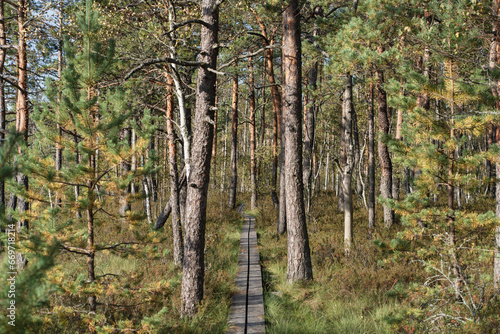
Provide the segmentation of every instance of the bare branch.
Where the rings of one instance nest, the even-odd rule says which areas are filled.
[[[136,72],[148,66],[160,63],[170,63],[182,66],[197,66],[206,67],[209,65],[208,64],[204,62],[194,61],[188,61],[176,59],[168,57],[160,57],[162,58],[149,59],[144,61],[137,66],[133,69],[125,76],[123,80],[127,80]]]
[[[0,79],[1,79],[15,87],[17,89],[24,93],[25,93],[25,90],[19,87],[19,85],[15,82],[12,80],[17,80],[17,78],[10,78],[0,74]]]
[[[89,250],[76,247],[64,245],[61,245],[62,248],[69,252],[84,255],[89,255],[90,253],[90,251]]]
[[[102,247],[96,247],[96,250],[104,250],[113,249],[123,245],[136,245],[141,243],[135,242],[121,242],[123,243],[118,243],[113,245]]]
[[[274,45],[267,46],[256,51],[252,53],[245,54],[235,57],[228,62],[224,64],[223,64],[217,69],[220,70],[221,70],[231,65],[235,62],[241,59],[243,59],[253,57],[263,52],[268,49],[272,49],[281,47],[281,45],[277,44],[272,44]]]
[[[162,35],[168,35],[170,34],[176,30],[184,26],[195,23],[200,24],[208,28],[209,30],[211,27],[211,25],[204,21],[199,19],[193,19],[177,24],[173,25],[173,27],[167,32]]]

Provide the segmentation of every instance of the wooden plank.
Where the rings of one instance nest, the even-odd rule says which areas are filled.
[[[265,333],[264,307],[262,283],[262,278],[259,255],[257,244],[257,235],[255,229],[255,218],[245,215],[245,221],[240,240],[240,249],[238,270],[235,283],[235,292],[233,296],[232,301],[229,318],[230,329],[226,332],[232,334],[261,333]]]

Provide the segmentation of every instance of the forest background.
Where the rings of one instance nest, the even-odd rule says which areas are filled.
[[[266,1],[214,0],[188,1],[164,0],[75,1],[0,0],[0,213],[2,228],[3,283],[15,272],[15,298],[9,284],[2,284],[0,327],[3,332],[105,333],[122,332],[225,332],[227,316],[237,261],[241,220],[234,209],[242,203],[257,218],[264,279],[267,331],[272,333],[421,332],[496,332],[500,324],[500,190],[499,129],[500,49],[499,1],[445,0]],[[8,306],[15,305],[15,327]]]

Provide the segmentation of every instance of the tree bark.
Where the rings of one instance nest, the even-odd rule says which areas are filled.
[[[354,168],[354,154],[352,129],[353,125],[352,80],[352,76],[348,73],[346,76],[346,84],[344,92],[344,96],[345,110],[343,123],[345,124],[345,146],[346,164],[344,165],[343,176],[344,210],[344,246],[346,255],[350,254],[352,243],[352,230],[353,216],[352,193],[352,172]]]
[[[302,143],[302,122],[301,57],[300,18],[298,0],[291,0],[283,15],[283,43],[284,97],[285,133],[286,140],[285,145],[285,173],[287,192],[286,205],[288,240],[287,281],[293,282],[313,279],[308,236],[303,198]]]
[[[250,122],[250,167],[251,189],[251,210],[255,210],[257,206],[257,189],[256,166],[256,159],[255,155],[256,145],[255,113],[256,109],[255,101],[254,74],[253,59],[251,56],[249,59],[249,88],[250,92],[249,96],[250,104],[250,114],[249,118]]]
[[[178,178],[176,143],[176,138],[173,126],[173,80],[169,73],[167,73],[167,103],[166,107],[167,129],[169,152],[169,163],[170,185],[170,197],[169,201],[171,204],[172,220],[173,242],[174,263],[178,266],[182,265],[183,255],[183,250],[182,227],[180,213],[179,201]]]
[[[392,163],[387,145],[384,143],[385,139],[389,134],[389,120],[387,106],[387,99],[385,90],[383,86],[384,84],[384,74],[380,69],[376,71],[376,80],[377,78],[376,86],[378,105],[379,133],[378,150],[381,167],[382,167],[380,188],[382,197],[385,200],[392,199]],[[394,212],[387,203],[383,203],[384,217],[384,223],[386,228],[390,228],[394,222]],[[378,52],[382,52],[381,47]]]
[[[62,78],[63,52],[63,40],[62,36],[63,18],[63,1],[59,0],[59,12],[58,19],[59,23],[58,38],[58,64],[57,69],[59,82]],[[62,132],[61,125],[57,123],[58,139],[56,144],[55,161],[55,167],[56,171],[60,171],[62,168],[62,155],[64,147],[61,145],[62,139]],[[61,206],[61,200],[60,196],[57,192],[55,195],[55,200],[56,206]],[[61,99],[59,93],[59,101]]]
[[[308,213],[310,211],[312,196],[312,164],[315,140],[316,114],[317,109],[315,97],[311,96],[309,100],[309,106],[306,105],[305,126],[304,151],[303,170],[303,176],[306,193],[306,198],[307,204],[306,209]],[[315,92],[317,88],[318,66],[317,60],[313,65],[309,73],[309,86],[312,92]],[[317,28],[316,26],[312,35],[317,35]]]
[[[282,98],[277,84],[275,79],[273,59],[273,49],[266,49],[264,52],[264,57],[268,75],[268,79],[271,90],[273,110],[273,156],[272,183],[272,189],[275,191],[277,184],[278,156],[278,137],[281,137],[281,128]],[[252,11],[260,27],[261,33],[265,40],[266,46],[270,46],[273,45],[273,40],[269,39],[264,22],[262,20],[256,11]]]
[[[286,203],[287,199],[286,197],[287,191],[286,178],[286,150],[285,148],[287,139],[283,130],[281,133],[281,141],[280,164],[280,169],[279,200],[278,204],[279,208],[278,215],[278,224],[277,229],[278,235],[284,234],[287,230],[287,212],[286,214],[287,207]],[[283,115],[280,121],[282,124],[282,129],[284,128],[285,117],[284,119]]]
[[[202,0],[201,4],[202,12],[202,20],[208,24],[201,27],[201,34],[200,61],[207,63],[209,67],[200,67],[198,71],[195,114],[195,130],[193,134],[192,167],[188,180],[186,208],[185,235],[182,288],[182,306],[181,315],[186,316],[194,316],[203,297],[205,233],[207,196],[210,173],[211,151],[213,136],[213,119],[216,90],[216,74],[209,69],[215,70],[218,53],[218,26],[219,10],[216,0]]]
[[[130,204],[128,201],[128,195],[130,194],[131,186],[129,183],[123,194],[121,194],[120,198],[119,215],[124,217],[127,211],[130,211]],[[126,178],[130,172],[131,168],[131,164],[127,161],[122,161],[122,173]],[[131,132],[130,128],[124,128],[123,131],[123,139],[127,142],[127,146],[129,146],[131,142]]]
[[[395,140],[401,141],[402,140],[402,136],[401,131],[403,121],[402,112],[403,112],[401,108],[398,108],[397,112],[396,129]],[[392,196],[394,200],[399,200],[400,186],[401,181],[399,177],[395,176],[393,179],[392,192]]]
[[[346,166],[346,156],[345,127],[346,127],[345,123],[346,117],[345,118],[346,106],[346,102],[343,97],[342,103],[341,126],[341,135],[340,158],[340,162],[341,166]],[[339,171],[339,180],[338,182],[340,185],[338,193],[338,203],[337,205],[340,212],[344,212],[344,200],[343,179],[343,175],[342,171]]]
[[[500,23],[497,22],[493,27],[494,36],[491,44],[489,66],[492,71],[500,65]],[[495,226],[495,242],[494,265],[494,285],[498,290],[500,287],[500,225]],[[497,99],[496,106],[497,111],[500,110],[500,91],[499,93],[500,85],[500,81],[497,81],[492,87],[492,92],[496,99]],[[496,215],[500,220],[500,181],[497,180],[495,192],[496,196]],[[500,8],[500,0],[495,0],[492,9],[492,17],[498,17]],[[496,162],[496,177],[500,176],[500,162]],[[497,126],[496,142],[499,142],[500,138],[498,137],[499,133],[499,129]]]
[[[5,89],[5,81],[1,77],[0,79],[0,149],[2,146],[5,138],[6,122],[6,116]],[[4,19],[4,1],[0,0],[0,46],[5,46],[6,44],[5,22]],[[6,199],[5,188],[5,184],[3,180],[0,180],[0,214],[5,212]],[[6,56],[6,49],[0,47],[0,77],[4,74],[4,67]]]
[[[29,116],[28,105],[27,82],[27,61],[26,38],[26,30],[25,23],[26,19],[27,1],[23,0],[20,0],[18,4],[18,27],[19,31],[18,60],[18,86],[19,86],[16,103],[16,132],[23,134],[24,142],[28,143],[28,130]],[[29,210],[29,202],[25,199],[19,196],[17,203],[18,211],[21,213]],[[27,192],[28,189],[28,177],[20,173],[17,176],[17,182],[23,186]],[[17,262],[18,268],[22,270],[26,264],[26,259],[22,254],[17,254]],[[29,224],[27,219],[21,219],[18,223],[18,233],[23,227],[27,229]],[[19,154],[22,155],[21,149],[19,146]]]
[[[232,116],[231,139],[231,146],[230,161],[231,177],[229,189],[229,195],[228,206],[232,209],[234,209],[236,204],[236,196],[238,175],[237,172],[237,161],[238,149],[237,145],[238,141],[238,88],[238,75],[234,73],[233,77],[232,100]]]
[[[95,196],[93,184],[94,180],[88,182],[88,194],[90,206],[87,209],[87,267],[88,279],[88,284],[92,284],[95,280],[95,257],[94,234],[94,214],[93,205],[95,200],[94,196]],[[92,294],[88,297],[89,307],[89,311],[95,313],[97,306],[97,300],[96,295]]]
[[[215,101],[215,108],[216,108],[214,112],[214,132],[213,136],[212,155],[212,162],[213,168],[212,183],[214,188],[217,188],[217,169],[216,167],[217,163],[216,158],[217,160],[217,150],[218,134],[217,130],[218,124],[218,112],[219,114],[218,105],[218,97],[216,94]]]
[[[371,82],[369,86],[368,97],[368,164],[368,219],[369,235],[370,237],[375,226],[375,151],[374,147],[375,135],[374,108],[374,103],[373,99],[374,93],[374,86]]]

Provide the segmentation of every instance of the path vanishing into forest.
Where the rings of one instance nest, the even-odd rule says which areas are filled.
[[[227,333],[234,334],[245,333],[265,333],[264,307],[262,281],[259,253],[257,245],[257,234],[255,230],[255,218],[249,215],[243,214],[244,205],[240,205],[238,211],[244,215],[244,225],[241,232],[239,259],[238,269],[235,281],[236,288],[232,300],[229,317],[229,321],[230,327]]]

